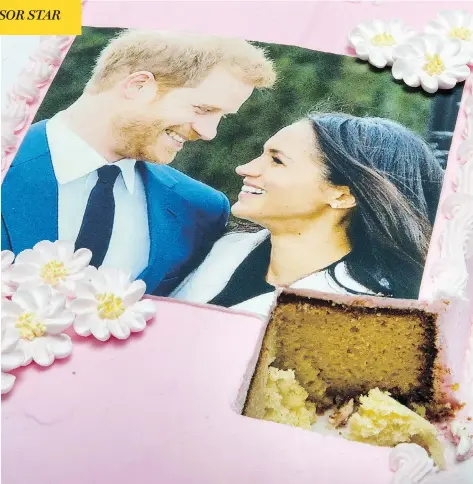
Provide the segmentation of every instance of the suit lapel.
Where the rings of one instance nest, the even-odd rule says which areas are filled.
[[[17,254],[23,250],[31,248],[38,242],[42,240],[56,241],[58,237],[58,192],[57,183],[51,161],[46,134],[45,121],[31,127],[17,155],[2,184],[2,214],[9,234],[13,252]]]
[[[206,303],[218,295],[226,286],[236,270],[249,254],[269,236],[268,230],[261,230],[255,233],[240,233],[230,234],[222,238],[213,246],[212,250],[201,264],[176,290],[172,295],[180,299],[201,303]]]
[[[138,162],[138,170],[142,178],[146,193],[150,242],[150,250],[148,266],[138,277],[147,284],[147,293],[153,292],[169,270],[174,259],[179,252],[178,247],[184,243],[180,238],[179,226],[186,217],[182,198],[172,188],[177,182],[174,177],[165,171],[165,167],[151,166],[143,162]]]
[[[231,243],[231,236],[227,236],[227,240],[222,239],[222,245],[219,250],[220,254],[218,257],[220,260],[218,272],[214,265],[212,277],[215,279],[211,283],[207,296],[207,302],[217,296],[227,285],[235,272],[243,262],[269,235],[268,230],[261,230],[257,232],[244,234],[241,240],[236,243]],[[212,262],[211,253],[207,259]],[[208,268],[212,271],[212,266]]]

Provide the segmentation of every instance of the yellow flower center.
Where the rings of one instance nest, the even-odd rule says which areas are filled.
[[[67,269],[65,268],[64,263],[54,260],[50,260],[47,264],[43,265],[40,271],[40,275],[43,279],[46,284],[53,286],[57,285],[60,281],[64,280],[68,273]]]
[[[31,340],[44,335],[46,331],[46,327],[42,323],[36,319],[36,315],[31,312],[25,312],[19,316],[15,325],[19,330],[20,336],[22,339]]]
[[[98,314],[101,319],[116,319],[122,315],[127,311],[122,299],[112,293],[104,293],[102,294],[97,294],[95,298],[99,301],[98,308]]]
[[[450,31],[449,36],[452,38],[454,38],[465,41],[471,41],[473,32],[469,29],[465,27],[455,27]]]
[[[392,46],[396,44],[394,37],[390,34],[384,32],[384,33],[376,35],[371,39],[371,43],[376,46]]]
[[[429,54],[425,56],[427,61],[423,68],[428,74],[432,76],[441,74],[445,69],[445,66],[438,54],[430,55]]]

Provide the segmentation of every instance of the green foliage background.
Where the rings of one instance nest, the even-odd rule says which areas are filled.
[[[232,202],[236,200],[242,181],[234,172],[235,167],[249,161],[259,154],[265,141],[279,129],[297,120],[310,111],[319,108],[322,102],[324,111],[341,111],[356,115],[380,116],[400,122],[422,136],[426,137],[433,103],[433,97],[394,81],[389,69],[381,71],[352,57],[324,53],[291,46],[256,43],[266,48],[269,55],[275,62],[279,80],[275,89],[263,92],[257,92],[243,105],[238,114],[222,120],[217,137],[211,142],[199,141],[187,144],[177,157],[172,166],[224,192]],[[83,35],[76,39],[38,112],[36,120],[46,119],[68,106],[79,97],[91,73],[95,59],[109,39],[119,33],[121,29],[83,28]]]

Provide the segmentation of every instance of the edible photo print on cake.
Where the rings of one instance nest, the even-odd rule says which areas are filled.
[[[45,98],[2,184],[2,248],[18,254],[44,240],[66,240],[92,251],[91,266],[115,267],[146,283],[146,293],[267,315],[277,288],[307,289],[337,294],[370,295],[414,299],[418,297],[464,84],[432,95],[394,80],[389,69],[382,70],[353,57],[290,46],[187,33],[85,27],[73,44]],[[54,277],[62,277],[58,267]]]

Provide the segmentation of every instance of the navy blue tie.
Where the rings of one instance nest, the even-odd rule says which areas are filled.
[[[113,192],[113,188],[116,180],[120,172],[120,168],[114,164],[103,166],[97,170],[98,176],[97,182],[90,194],[85,211],[81,227],[75,243],[75,249],[84,248],[89,248],[92,252],[92,257],[90,265],[98,267],[102,264],[109,246],[113,228],[115,209],[115,202]]]

